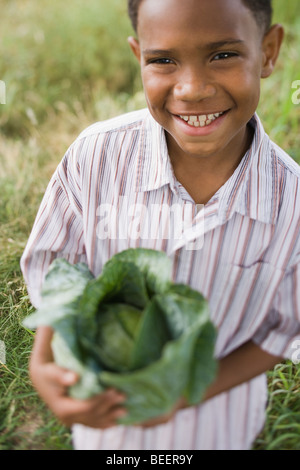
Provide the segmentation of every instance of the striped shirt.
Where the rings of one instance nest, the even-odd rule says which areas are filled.
[[[173,281],[187,283],[202,293],[209,302],[211,317],[218,330],[215,353],[217,358],[223,357],[250,339],[271,354],[292,359],[296,353],[295,346],[300,338],[300,197],[299,193],[300,167],[268,138],[257,115],[250,120],[255,132],[251,146],[232,175],[204,207],[197,206],[185,189],[176,179],[170,162],[164,131],[145,109],[92,125],[82,132],[68,150],[49,183],[21,261],[21,266],[32,303],[37,308],[39,304],[41,284],[51,262],[57,257],[65,257],[70,263],[85,262],[95,276],[99,275],[105,262],[116,253],[130,247],[144,247],[165,251],[173,263]],[[219,395],[198,406],[180,410],[171,422],[151,428],[117,426],[104,431],[92,429],[78,424],[73,427],[74,449],[149,449],[153,450],[200,449],[249,449],[264,424],[267,393],[266,378],[264,374]]]

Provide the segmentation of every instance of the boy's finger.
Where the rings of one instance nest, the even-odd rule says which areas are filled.
[[[78,379],[78,375],[75,372],[61,368],[56,365],[51,363],[52,364],[48,364],[45,366],[44,372],[47,376],[48,380],[49,380],[55,384],[59,385],[63,387],[67,387],[72,385],[76,383]]]
[[[76,383],[78,379],[78,378],[77,374],[71,371],[64,371],[62,375],[62,381],[65,386],[70,386]]]
[[[107,428],[117,424],[117,420],[127,414],[126,409],[122,407],[122,401],[124,397],[118,396],[117,393],[104,393],[85,400],[79,400],[71,398],[67,396],[62,397],[53,404],[53,408],[56,414],[65,425],[70,426],[75,423],[80,423],[95,428]]]
[[[125,401],[126,400],[126,396],[121,392],[115,389],[107,389],[102,395],[102,400],[104,397],[106,401],[113,403],[120,403]]]

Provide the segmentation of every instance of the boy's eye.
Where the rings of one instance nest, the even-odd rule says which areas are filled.
[[[238,54],[231,52],[221,52],[214,56],[213,60],[223,60],[238,56],[236,55]]]
[[[166,65],[173,64],[173,61],[171,59],[165,58],[158,58],[156,59],[152,59],[150,62],[150,63],[155,64],[159,64]]]

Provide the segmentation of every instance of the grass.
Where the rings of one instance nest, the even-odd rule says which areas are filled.
[[[300,443],[299,439],[300,433],[300,397],[299,393],[300,375],[300,368],[291,362],[286,360],[286,363],[277,365],[273,371],[269,371],[268,375],[269,393],[269,401],[267,409],[267,418],[264,430],[257,439],[255,445],[255,450],[300,450]]]
[[[6,361],[0,365],[0,450],[71,449],[70,432],[58,422],[39,399],[28,378],[28,362],[33,340],[32,333],[22,327],[22,319],[32,311],[20,271],[19,261],[30,232],[36,212],[50,177],[67,148],[81,130],[92,122],[144,106],[137,65],[131,55],[125,39],[131,30],[125,11],[126,2],[119,0],[103,1],[89,0],[89,8],[80,0],[51,1],[16,0],[2,1],[1,5],[0,78],[6,82],[7,91],[6,104],[0,106],[0,182],[1,192],[0,215],[0,341],[5,343]],[[262,83],[262,95],[259,113],[269,135],[300,163],[299,140],[300,106],[292,103],[292,83],[300,78],[299,44],[300,40],[300,5],[298,0],[275,0],[275,21],[281,21],[286,27],[286,40],[274,75]],[[268,373],[269,397],[266,426],[253,447],[259,450],[300,450],[299,367],[287,361]]]
[[[300,50],[298,46],[300,20],[299,22],[300,4],[292,0],[287,0],[287,2],[281,2],[278,0],[274,2],[275,9],[274,16],[274,22],[280,22],[285,28],[285,37],[280,56],[274,72],[271,78],[262,81],[262,88],[261,99],[258,111],[263,122],[266,130],[272,139],[294,157],[297,162],[300,163],[300,137],[299,133],[300,113],[300,106],[296,106],[293,102],[292,97],[295,91],[292,87],[293,82],[300,79]]]

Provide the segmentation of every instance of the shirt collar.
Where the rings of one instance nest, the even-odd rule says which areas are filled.
[[[136,182],[136,191],[149,191],[158,189],[164,185],[169,184],[173,190],[176,186],[176,181],[171,162],[169,158],[168,151],[164,129],[156,122],[149,112],[148,112],[142,124],[141,133],[139,144],[138,160]]]
[[[270,224],[275,224],[278,213],[278,199],[279,189],[277,156],[257,114],[256,113],[249,123],[254,127],[254,136],[251,146],[230,178],[216,193],[208,205],[213,201],[213,205],[218,213],[219,224],[223,224],[233,216],[236,212],[255,220]],[[174,192],[178,192],[178,183],[174,175],[168,152],[164,129],[158,124],[148,111],[143,122],[139,144],[137,171],[135,190],[139,192],[156,190],[168,183]]]
[[[256,113],[249,123],[254,127],[254,136],[251,146],[241,161],[234,173],[219,191],[219,217],[221,223],[230,219],[233,215],[236,212],[255,220],[268,224],[275,224],[278,215],[279,203],[278,199],[279,193],[278,166],[278,158],[270,140],[268,136],[265,132],[261,122]]]

